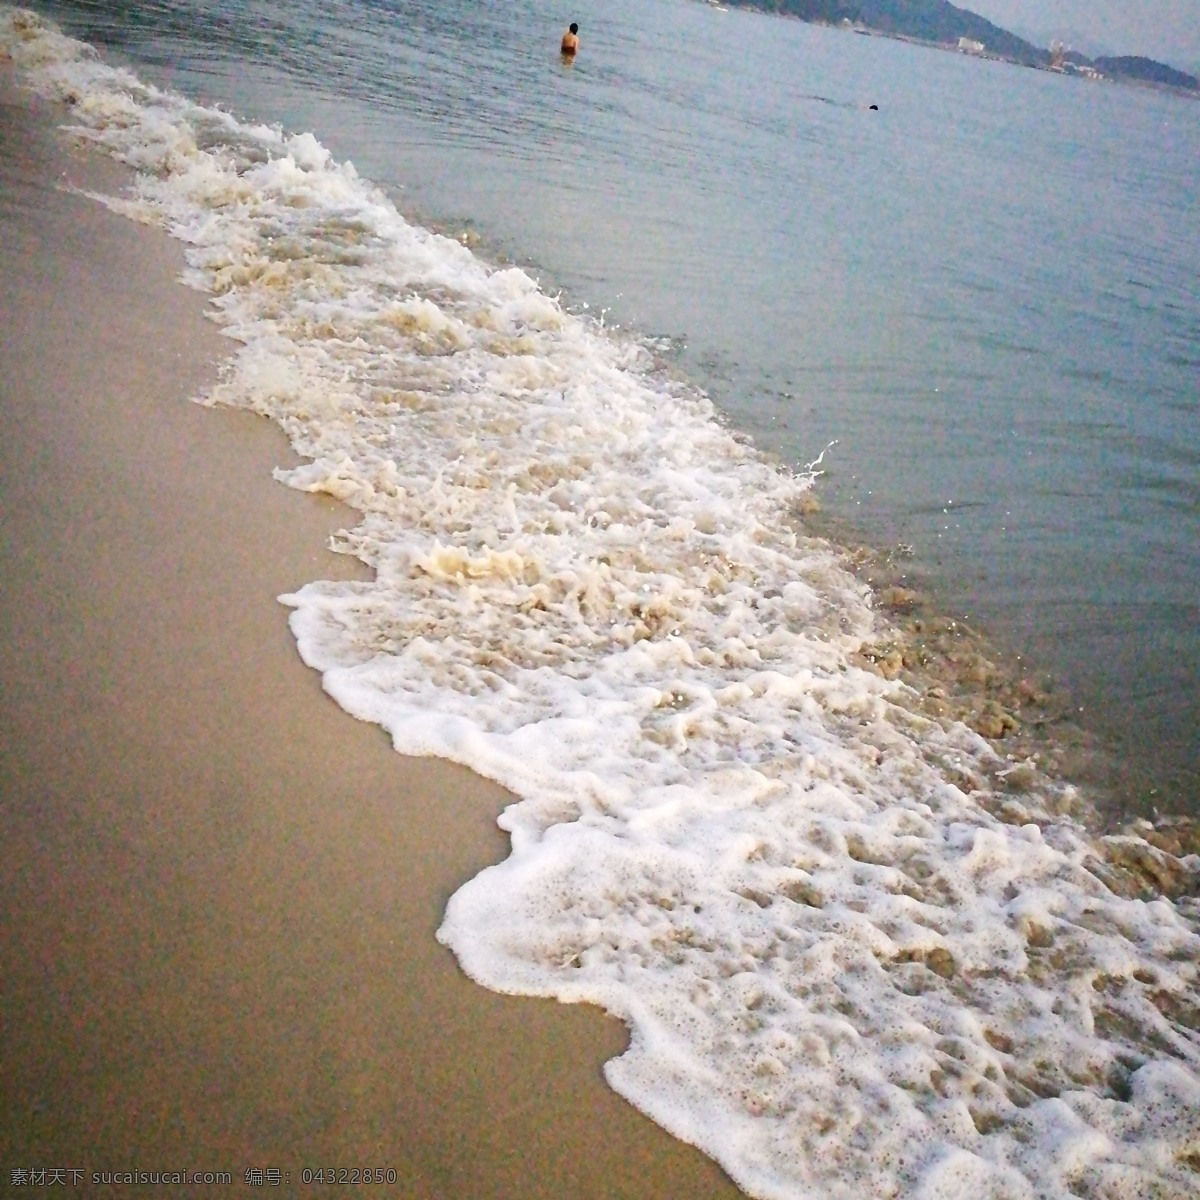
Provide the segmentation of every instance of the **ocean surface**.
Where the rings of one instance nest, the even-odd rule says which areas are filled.
[[[440,935],[469,975],[492,989],[598,1003],[630,1025],[631,1047],[605,1069],[611,1086],[761,1197],[1188,1197],[1200,1186],[1200,903],[1132,895],[1084,824],[1088,790],[1048,770],[1059,726],[1047,717],[1039,750],[1019,738],[1044,670],[1069,688],[1071,717],[1118,747],[1131,811],[1196,808],[1199,566],[1200,108],[1170,94],[1100,86],[795,22],[688,2],[518,3],[108,3],[40,4],[64,29],[0,5],[0,45],[37,88],[70,102],[76,133],[138,168],[136,190],[96,201],[170,231],[187,246],[188,273],[232,341],[229,371],[203,402],[249,408],[278,421],[307,462],[279,480],[346,500],[360,519],[335,540],[375,569],[371,583],[313,582],[285,599],[300,652],[345,710],[386,727],[400,751],[456,759],[520,796],[501,818],[514,851],[453,896]],[[966,722],[937,704],[957,666],[985,681],[1002,646],[1018,673]],[[912,639],[962,623],[993,639],[923,662]],[[556,41],[568,20],[581,22],[580,58],[562,63]],[[899,666],[933,675],[914,691]]]
[[[688,0],[614,0],[568,9],[540,0],[505,3],[75,2],[42,8],[143,75],[246,118],[313,134],[341,161],[350,161],[415,220],[471,239],[485,259],[519,264],[571,312],[589,312],[645,340],[762,451],[799,468],[830,446],[815,494],[835,528],[885,554],[911,548],[907,581],[946,613],[984,629],[999,652],[1059,684],[1076,719],[1111,747],[1108,785],[1119,813],[1200,812],[1200,216],[1200,106],[1176,95],[1071,79]],[[582,22],[584,51],[573,65],[559,61],[557,35],[568,18]]]

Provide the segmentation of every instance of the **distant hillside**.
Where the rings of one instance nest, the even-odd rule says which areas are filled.
[[[808,21],[834,24],[849,21],[879,32],[933,42],[954,43],[961,37],[982,42],[989,52],[1030,65],[1043,65],[1049,62],[1049,53],[1010,33],[975,13],[957,7],[944,0],[727,0],[732,3],[793,16]]]
[[[983,44],[986,53],[1028,66],[1047,67],[1051,59],[1049,48],[1038,46],[996,25],[976,13],[958,7],[945,0],[725,0],[729,3],[792,16],[806,21],[836,24],[848,21],[874,31],[941,44],[956,44],[961,37]],[[1090,66],[1110,78],[1200,91],[1200,83],[1192,76],[1151,59],[1133,56],[1101,57],[1093,60],[1074,52],[1068,57],[1075,65]]]
[[[844,19],[853,19],[854,5],[847,0],[725,0],[735,6],[741,5],[759,11],[772,12],[795,17],[808,22],[837,24]]]
[[[1200,90],[1200,80],[1192,76],[1149,58],[1137,56],[1118,56],[1114,57],[1099,57],[1092,60],[1092,65],[1104,75],[1114,78],[1135,80],[1191,90]]]
[[[959,8],[945,0],[848,0],[844,7],[856,9],[857,19],[870,28],[933,42],[956,43],[960,37],[983,43],[988,52],[1027,65],[1046,65],[1049,61],[1049,50],[1037,47],[971,11]]]

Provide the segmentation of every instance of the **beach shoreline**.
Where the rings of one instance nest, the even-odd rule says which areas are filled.
[[[626,1043],[624,1027],[593,1009],[496,995],[469,982],[434,936],[449,894],[508,850],[495,819],[509,795],[457,765],[399,757],[378,728],[353,720],[322,693],[318,676],[301,663],[277,597],[317,578],[363,578],[363,565],[323,548],[350,510],[273,482],[271,468],[297,462],[277,428],[247,413],[211,412],[189,402],[213,382],[230,346],[204,317],[204,299],[180,285],[181,247],[80,193],[117,193],[130,175],[97,153],[67,148],[51,128],[64,114],[16,88],[12,69],[0,63],[1,280],[6,308],[0,440],[4,457],[4,677],[0,913],[8,948],[0,1002],[6,1070],[0,1088],[0,1159],[5,1171],[167,1172],[268,1170],[307,1193],[303,1171],[344,1167],[396,1170],[390,1193],[427,1197],[720,1197],[740,1194],[714,1162],[664,1132],[606,1087],[600,1066]],[[170,1195],[211,1194],[211,1188],[179,1183]],[[132,1184],[105,1187],[106,1194],[145,1194]]]
[[[860,530],[817,507],[805,516],[805,526],[812,534],[842,548],[849,567],[873,592],[888,621],[885,634],[865,664],[912,687],[928,716],[961,721],[991,742],[997,753],[1056,782],[1079,790],[1070,814],[1095,834],[1116,833],[1138,822],[1192,825],[1196,801],[1188,783],[1139,758],[1130,759],[1112,734],[1083,719],[1083,709],[1064,682],[1039,660],[1022,654],[985,622],[963,616],[947,604],[905,547],[883,550],[864,541]]]
[[[64,115],[3,93],[0,278],[11,323],[3,381],[6,577],[2,781],[0,919],[13,936],[0,1003],[5,1045],[17,1046],[0,1101],[1,1157],[19,1170],[114,1175],[208,1194],[196,1171],[304,1191],[372,1181],[415,1196],[734,1196],[718,1167],[641,1118],[616,1092],[713,1154],[756,1196],[903,1190],[914,1145],[927,1145],[916,1195],[953,1154],[1006,1164],[1014,1145],[1034,1189],[1067,1187],[1052,1102],[1065,1095],[1103,1155],[1189,1187],[1190,1147],[1169,1114],[1195,1088],[1194,1009],[1196,870],[1176,832],[1098,838],[1071,819],[1078,790],[1021,761],[1006,706],[1035,700],[1035,681],[999,679],[974,733],[958,720],[939,659],[984,686],[995,666],[974,634],[926,628],[920,597],[836,539],[809,539],[800,521],[810,494],[720,434],[707,404],[680,405],[611,368],[611,343],[563,314],[526,274],[501,271],[401,220],[310,135],[252,133],[215,110],[172,110],[173,98],[79,61],[54,85],[92,129],[148,172],[133,203],[104,203],[130,180],[112,161],[63,152],[46,127]],[[233,368],[201,298],[180,286],[181,247],[120,213],[173,222],[219,325],[246,347]],[[524,798],[441,761],[399,757],[375,725],[355,722],[329,700],[390,730],[398,748],[472,764]],[[617,419],[623,470],[592,457]],[[1105,982],[1116,961],[1125,980],[1116,1014]],[[208,396],[248,411],[208,412],[188,400]],[[1173,1161],[1136,1144],[1152,1127]],[[948,1031],[964,1043],[943,1071]],[[966,1121],[940,1128],[948,1104]]]

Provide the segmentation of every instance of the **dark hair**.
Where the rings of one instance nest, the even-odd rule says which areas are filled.
[[[577,23],[572,23],[569,28],[570,32],[573,34],[577,34],[579,28]]]

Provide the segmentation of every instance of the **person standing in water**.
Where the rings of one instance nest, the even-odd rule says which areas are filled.
[[[563,35],[560,48],[562,56],[573,58],[576,55],[579,44],[577,23],[571,23],[568,30]]]

